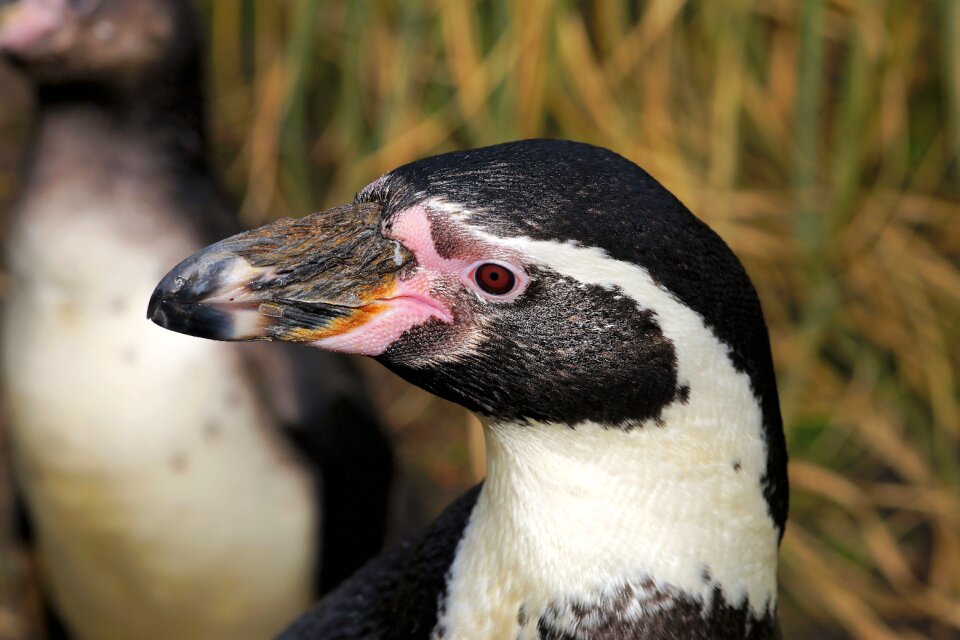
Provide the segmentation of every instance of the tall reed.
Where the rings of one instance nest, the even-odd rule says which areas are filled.
[[[791,455],[792,509],[782,555],[782,614],[788,637],[953,638],[960,634],[960,142],[960,3],[952,0],[680,0],[572,2],[544,0],[215,2],[201,2],[209,30],[209,86],[216,157],[241,200],[248,225],[341,202],[383,171],[425,155],[523,137],[565,137],[607,146],[644,166],[722,234],[744,262],[757,285],[770,323]],[[462,411],[376,373],[405,460],[435,493],[431,511],[478,475],[478,448]],[[0,199],[16,184],[10,167],[0,168]]]

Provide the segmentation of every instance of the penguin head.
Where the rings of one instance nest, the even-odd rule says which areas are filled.
[[[166,70],[180,66],[199,51],[199,34],[193,10],[188,0],[16,0],[0,4],[0,52],[41,86],[88,85],[106,89],[136,89],[162,78]]]
[[[183,261],[156,287],[148,317],[169,329],[216,339],[295,341],[333,350],[372,356],[411,382],[499,422],[576,424],[587,421],[618,429],[657,427],[666,411],[718,392],[712,380],[728,369],[744,379],[748,403],[755,402],[769,438],[770,468],[785,483],[785,455],[768,339],[759,303],[746,272],[723,241],[641,168],[610,151],[580,143],[530,140],[432,157],[393,170],[361,190],[353,204],[294,220],[288,219],[222,241]],[[774,520],[783,525],[786,496],[770,489]]]

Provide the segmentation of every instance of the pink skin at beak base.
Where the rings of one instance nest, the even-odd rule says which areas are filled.
[[[411,277],[397,282],[393,293],[376,303],[387,307],[362,325],[341,334],[323,338],[311,344],[329,350],[372,356],[380,355],[406,332],[434,318],[446,324],[454,323],[454,315],[448,304],[433,292],[444,288],[438,285],[442,279],[449,286],[462,286],[465,272],[480,258],[513,258],[508,253],[495,246],[489,246],[478,240],[467,247],[463,255],[456,258],[445,258],[437,252],[428,209],[422,205],[416,205],[395,214],[387,236],[403,244],[415,257],[418,267]]]
[[[386,308],[363,324],[344,333],[320,339],[311,344],[327,350],[361,355],[376,356],[381,354],[407,331],[434,318],[450,325],[453,321],[453,314],[429,294],[429,280],[422,271],[410,279],[398,283],[389,298],[385,298],[376,303]]]
[[[411,278],[397,281],[394,291],[380,303],[386,306],[385,310],[377,314],[364,324],[344,333],[320,339],[311,344],[329,350],[371,356],[380,355],[406,332],[434,318],[450,325],[454,320],[452,311],[431,292],[434,284],[430,274],[456,273],[469,265],[470,261],[445,259],[437,253],[427,212],[422,206],[415,206],[397,214],[394,219],[389,236],[402,244],[416,257],[418,268]]]

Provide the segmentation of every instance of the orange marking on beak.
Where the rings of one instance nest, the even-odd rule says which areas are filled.
[[[351,309],[349,315],[334,319],[327,327],[317,329],[303,328],[293,328],[284,336],[282,340],[293,342],[313,342],[325,338],[346,333],[362,326],[368,322],[375,316],[389,309],[389,303],[383,299],[396,289],[395,280],[391,277],[379,286],[371,290],[365,298],[369,301],[362,306]],[[261,313],[265,312],[263,303],[260,309]],[[266,315],[270,315],[272,310],[268,309]]]
[[[293,328],[282,339],[292,342],[312,342],[325,338],[346,333],[367,323],[376,315],[386,310],[389,305],[376,301],[367,305],[353,309],[349,315],[335,319],[326,327],[321,329]]]

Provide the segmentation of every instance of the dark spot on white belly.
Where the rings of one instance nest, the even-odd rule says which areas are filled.
[[[115,297],[109,300],[107,307],[112,314],[117,315],[121,314],[126,308],[127,304],[127,300],[123,298],[119,297]]]
[[[189,467],[189,458],[185,452],[181,451],[177,451],[172,454],[168,460],[168,464],[171,470],[177,473],[185,473]]]
[[[718,585],[708,601],[677,589],[659,586],[651,579],[642,579],[634,582],[625,582],[614,589],[607,589],[604,594],[586,601],[575,598],[558,601],[548,606],[536,622],[539,640],[578,640],[585,637],[594,640],[658,640],[668,638],[733,638],[749,640],[772,640],[779,636],[773,611],[767,610],[758,618],[744,601],[730,603]],[[708,567],[704,567],[702,576],[706,582],[712,581]]]
[[[738,460],[733,462],[733,469],[736,473],[737,472],[741,471],[742,467],[741,462]]]
[[[62,328],[66,328],[71,329],[77,326],[79,319],[79,314],[76,306],[68,302],[65,302],[58,305],[56,311],[56,316]]]
[[[139,355],[137,351],[134,347],[126,347],[121,351],[120,356],[121,362],[128,365],[133,365],[138,361]]]
[[[219,440],[221,433],[221,427],[217,422],[210,420],[204,423],[202,431],[204,439],[208,442],[213,442]]]

